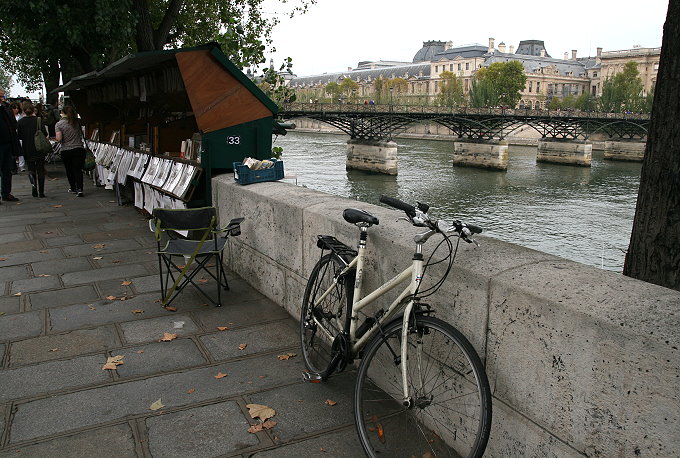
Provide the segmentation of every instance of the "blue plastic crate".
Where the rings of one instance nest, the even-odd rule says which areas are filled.
[[[244,185],[260,182],[275,181],[283,178],[284,176],[283,161],[279,160],[274,160],[274,166],[270,168],[257,170],[252,170],[238,161],[233,163],[234,174],[234,178],[239,184]]]

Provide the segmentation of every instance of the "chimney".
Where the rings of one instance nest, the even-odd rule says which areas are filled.
[[[514,54],[514,45],[510,45],[509,48],[509,52],[510,54]]]
[[[504,42],[501,42],[498,46],[498,48],[499,52],[504,53],[506,52],[506,46]]]
[[[493,53],[494,52],[495,44],[495,39],[490,37],[489,40],[489,44],[488,51],[489,53]]]
[[[352,67],[348,67],[347,70],[348,71],[352,71]]]
[[[568,60],[568,52],[564,52],[564,60]]]
[[[597,47],[599,48],[595,48],[597,49],[597,53],[596,55],[599,59],[601,56],[603,48],[601,47]]]
[[[542,49],[540,51],[540,57],[545,57],[545,51],[546,50]]]
[[[453,45],[452,41],[447,41],[445,44],[444,49],[445,51],[452,48],[453,46],[451,45]]]
[[[572,53],[571,58],[571,60],[576,60],[577,58],[577,50],[572,50],[571,53]]]

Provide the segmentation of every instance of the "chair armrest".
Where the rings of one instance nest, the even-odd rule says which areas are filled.
[[[237,236],[241,234],[240,224],[246,219],[242,217],[240,218],[235,218],[230,221],[225,227],[221,228],[215,229],[214,233],[225,233],[224,237],[230,236]]]

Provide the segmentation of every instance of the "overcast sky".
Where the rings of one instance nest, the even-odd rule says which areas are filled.
[[[563,58],[564,53],[576,49],[579,57],[595,55],[597,46],[607,51],[633,48],[634,44],[644,47],[660,47],[668,4],[667,0],[628,1],[596,0],[541,1],[537,2],[429,0],[404,1],[370,0],[318,0],[305,15],[289,19],[283,16],[273,35],[277,52],[273,55],[277,69],[283,57],[293,57],[293,71],[300,76],[346,70],[364,60],[393,60],[410,62],[425,40],[451,41],[455,45],[474,43],[488,45],[488,37],[494,37],[496,45],[503,42],[516,48],[520,41],[530,39],[543,40],[549,54],[555,58]],[[267,0],[267,12],[276,12],[275,0]]]
[[[363,60],[390,60],[410,62],[425,40],[451,41],[455,45],[475,43],[487,45],[489,36],[495,38],[496,45],[503,42],[516,48],[520,40],[536,39],[544,41],[548,53],[555,58],[562,58],[564,53],[576,49],[579,57],[595,55],[597,47],[602,47],[605,51],[629,49],[636,45],[644,47],[660,47],[668,4],[666,0],[625,1],[621,0],[571,0],[559,2],[546,1],[536,2],[429,0],[401,1],[389,0],[319,0],[311,6],[308,13],[291,19],[280,13],[291,8],[275,0],[265,0],[264,11],[268,14],[277,14],[282,22],[274,29],[273,38],[277,52],[266,56],[273,57],[277,70],[284,57],[293,57],[293,72],[300,76],[347,70]],[[25,95],[23,88],[13,87],[12,95]],[[293,5],[300,0],[288,0]]]

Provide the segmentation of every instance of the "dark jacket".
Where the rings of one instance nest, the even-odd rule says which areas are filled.
[[[16,157],[22,155],[21,148],[17,133],[17,122],[14,116],[11,112],[8,107],[4,105],[0,105],[0,144],[7,145],[7,144],[11,145],[12,155]]]
[[[23,154],[28,161],[34,157],[43,158],[43,155],[38,155],[35,148],[35,139],[34,137],[37,130],[37,122],[38,118],[35,116],[25,116],[18,121],[17,133],[22,145]],[[41,121],[43,133],[47,132],[43,122]]]

